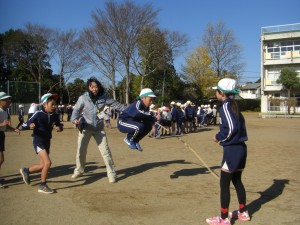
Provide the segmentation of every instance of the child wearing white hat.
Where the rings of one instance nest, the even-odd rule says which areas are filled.
[[[47,93],[41,97],[41,102],[43,109],[36,112],[34,114],[27,122],[22,125],[22,129],[33,129],[33,144],[35,152],[39,157],[39,164],[33,165],[29,167],[21,168],[20,170],[23,180],[26,184],[30,184],[30,173],[41,171],[41,180],[40,184],[38,188],[38,192],[47,194],[51,194],[55,192],[52,188],[48,187],[47,182],[47,178],[48,172],[51,166],[50,151],[50,142],[52,138],[52,131],[55,124],[55,130],[60,133],[63,129],[63,124],[60,122],[58,114],[56,112],[57,102],[59,98],[56,94]]]
[[[221,105],[219,110],[220,118],[220,131],[213,137],[213,141],[219,144],[223,147],[223,157],[221,165],[220,185],[221,191],[220,195],[221,205],[221,214],[222,215],[206,219],[206,222],[211,225],[231,225],[230,219],[238,219],[242,221],[246,221],[250,220],[250,217],[246,207],[246,191],[241,179],[243,170],[245,168],[247,156],[247,147],[245,143],[248,139],[245,124],[245,120],[239,109],[234,97],[239,92],[236,88],[236,80],[229,78],[224,78],[219,81],[217,87],[213,87],[216,91],[216,96]],[[230,195],[230,184],[232,181],[238,197],[239,205],[238,210],[229,213]]]
[[[136,149],[142,152],[142,148],[139,143],[141,139],[142,139],[150,132],[152,128],[154,123],[156,122],[156,118],[152,114],[150,111],[150,107],[152,103],[152,101],[156,96],[152,90],[148,88],[144,88],[146,89],[142,89],[138,97],[138,100],[129,105],[124,111],[120,113],[118,120],[118,127],[119,131],[123,133],[128,133],[124,140],[127,145],[132,149]]]
[[[24,122],[24,111],[23,106],[21,103],[19,106],[18,114],[18,118],[19,122],[17,126],[16,125],[16,129],[20,129],[19,128]]]

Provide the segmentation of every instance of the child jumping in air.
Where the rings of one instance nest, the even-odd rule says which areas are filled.
[[[245,143],[248,140],[244,118],[240,111],[234,98],[239,91],[236,88],[236,80],[229,78],[223,78],[218,83],[217,87],[214,87],[218,101],[222,102],[219,112],[220,116],[220,131],[213,137],[213,141],[223,146],[223,159],[221,165],[220,185],[221,215],[219,216],[206,219],[206,222],[211,225],[231,225],[231,219],[238,219],[242,221],[247,221],[251,219],[246,208],[246,192],[241,178],[244,167],[245,169],[247,154],[247,147]],[[229,213],[230,195],[230,184],[232,181],[237,194],[239,205],[239,209]]]
[[[128,133],[124,140],[127,145],[132,149],[137,149],[138,151],[142,151],[142,147],[140,146],[139,141],[143,138],[150,132],[152,128],[154,123],[156,122],[156,118],[150,113],[150,106],[154,97],[156,97],[152,90],[147,88],[141,90],[139,97],[138,95],[138,100],[131,104],[119,115],[118,122],[118,127],[119,131],[123,133]]]
[[[54,193],[54,190],[49,187],[46,182],[47,175],[51,165],[51,161],[49,156],[50,152],[50,141],[52,137],[52,130],[55,124],[57,133],[63,131],[63,124],[61,124],[58,114],[56,112],[57,103],[59,96],[55,94],[48,93],[42,96],[41,101],[43,109],[35,112],[32,116],[22,127],[24,129],[33,129],[33,144],[35,152],[39,157],[41,163],[25,168],[21,168],[20,172],[25,183],[30,185],[30,173],[41,171],[41,182],[38,189],[38,192],[49,194]]]

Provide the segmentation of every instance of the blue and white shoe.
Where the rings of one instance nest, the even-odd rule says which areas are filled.
[[[129,141],[126,136],[124,139],[124,142],[132,149],[137,149],[136,143],[132,141]]]
[[[137,150],[142,152],[143,150],[139,143],[135,143],[136,147]]]

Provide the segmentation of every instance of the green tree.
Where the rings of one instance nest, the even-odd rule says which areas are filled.
[[[140,76],[140,91],[144,85],[144,81],[145,77],[150,75],[161,67],[162,67],[162,64],[166,64],[165,59],[166,59],[165,55],[167,54],[168,48],[166,41],[163,34],[159,29],[148,26],[149,27],[145,28],[141,35],[139,36],[137,44],[138,52],[137,57],[133,59],[133,62],[137,71]]]
[[[281,70],[279,78],[277,81],[278,84],[282,84],[288,92],[288,97],[290,97],[291,90],[292,91],[298,89],[299,89],[300,85],[300,79],[298,76],[298,74],[294,69],[286,67]]]
[[[77,102],[77,100],[81,94],[82,95],[87,89],[86,82],[79,78],[76,78],[74,81],[67,84],[67,88],[69,91],[70,101],[69,99],[69,104],[71,103],[73,104]]]
[[[217,82],[219,78],[215,76],[215,75],[212,68],[211,67],[212,60],[210,56],[208,55],[207,50],[204,46],[199,46],[189,55],[185,58],[186,64],[183,68],[184,76],[185,81],[188,83],[193,84],[192,86],[196,87],[200,92],[202,97],[207,96],[209,96],[211,91],[211,87]]]
[[[299,79],[298,74],[294,69],[286,67],[281,70],[279,78],[277,81],[278,84],[282,84],[287,91],[288,98],[292,97],[291,96],[291,91],[296,90],[298,90],[300,87],[300,77]],[[288,114],[290,114],[290,107],[288,104]]]

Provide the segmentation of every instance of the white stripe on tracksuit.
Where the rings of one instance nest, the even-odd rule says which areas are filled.
[[[230,114],[228,110],[228,104],[230,103],[226,102],[223,106],[223,108],[226,118],[228,122],[229,130],[227,137],[223,140],[221,140],[221,142],[225,142],[227,140],[232,136],[233,126],[232,117],[231,119]]]
[[[121,121],[119,121],[119,124],[122,126],[130,128],[133,128],[135,131],[131,139],[130,140],[130,141],[134,141],[133,140],[137,135],[139,132],[139,127],[135,125],[131,124]]]

